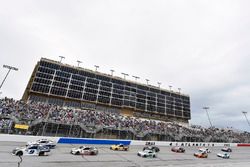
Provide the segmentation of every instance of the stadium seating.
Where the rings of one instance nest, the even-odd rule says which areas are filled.
[[[0,99],[0,133],[22,133],[36,135],[66,136],[81,137],[110,138],[149,140],[176,141],[191,142],[235,142],[246,143],[250,142],[250,133],[238,131],[226,128],[222,129],[213,127],[211,128],[206,128],[196,125],[186,126],[173,122],[166,122],[144,119],[133,117],[124,116],[117,112],[113,112],[96,110],[89,110],[77,108],[72,108],[62,107],[46,103],[29,101],[28,103],[18,100],[7,98]],[[19,130],[14,128],[14,124],[25,124],[30,126],[28,131]]]

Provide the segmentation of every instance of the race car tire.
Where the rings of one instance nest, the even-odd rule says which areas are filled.
[[[45,154],[45,152],[40,152],[38,156],[44,156]]]
[[[80,155],[80,152],[78,151],[74,154],[76,155]]]
[[[148,156],[144,155],[142,156],[145,158]]]
[[[157,156],[153,155],[153,159],[154,158]]]
[[[24,154],[22,153],[24,152],[20,151],[15,154],[18,156],[22,156]]]
[[[118,148],[115,148],[115,150],[118,150]]]

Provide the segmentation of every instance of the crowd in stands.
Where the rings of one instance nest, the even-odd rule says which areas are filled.
[[[13,128],[13,124],[21,122],[26,124],[31,125],[37,120],[57,123],[71,125],[75,125],[79,124],[85,126],[89,126],[103,128],[109,128],[119,130],[129,130],[136,134],[141,136],[149,134],[167,134],[173,137],[177,140],[180,140],[184,137],[195,137],[200,138],[204,141],[211,141],[211,138],[223,141],[230,142],[250,142],[250,133],[246,132],[241,132],[231,130],[233,129],[214,128],[216,127],[206,128],[202,128],[204,127],[194,125],[190,126],[185,126],[178,123],[143,119],[134,117],[124,116],[117,112],[99,111],[90,110],[84,109],[63,107],[55,105],[39,102],[30,101],[26,103],[20,100],[16,100],[8,98],[0,99],[0,129],[8,129]]]

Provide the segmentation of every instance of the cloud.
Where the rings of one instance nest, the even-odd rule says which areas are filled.
[[[231,125],[244,130],[249,130],[241,111],[249,109],[248,100],[250,77],[248,73],[250,68],[248,64],[250,57],[250,40],[249,2],[242,0],[237,1],[229,0],[220,1],[210,0],[201,1],[197,0],[161,1],[143,0],[114,1],[110,0],[102,1],[97,0],[89,1],[28,1],[6,1],[0,5],[0,65],[7,64],[19,67],[19,72],[11,72],[2,89],[2,96],[13,97],[20,100],[36,62],[42,57],[58,60],[58,55],[64,55],[66,64],[77,65],[76,60],[81,60],[84,67],[93,69],[95,64],[99,65],[102,72],[109,73],[111,68],[115,70],[115,75],[121,76],[121,71],[130,74],[129,79],[133,80],[132,75],[141,76],[140,82],[145,83],[145,78],[150,79],[150,84],[155,85],[159,82],[163,83],[161,87],[168,89],[168,85],[172,85],[174,89],[181,88],[183,93],[189,94],[191,98],[192,116],[191,123],[207,126],[208,122],[202,107],[209,105],[212,123],[220,127],[225,127]],[[0,72],[0,79],[4,77],[7,71],[1,67]]]

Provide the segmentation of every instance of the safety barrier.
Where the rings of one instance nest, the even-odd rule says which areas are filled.
[[[241,143],[237,144],[237,147],[250,147],[250,144],[248,143]]]
[[[131,141],[129,140],[115,140],[99,139],[91,139],[75,138],[61,138],[58,140],[58,144],[88,144],[105,145],[110,145],[119,144],[130,145]]]
[[[192,142],[177,142],[157,141],[149,141],[129,140],[103,139],[83,138],[78,138],[60,137],[56,137],[36,136],[32,136],[16,135],[0,134],[0,142],[22,142],[35,141],[39,139],[47,139],[52,140],[56,143],[61,144],[83,144],[104,145],[120,144],[129,145],[147,145],[168,146],[174,146],[195,147],[221,147],[225,146],[236,147],[250,147],[250,143],[212,143]]]

